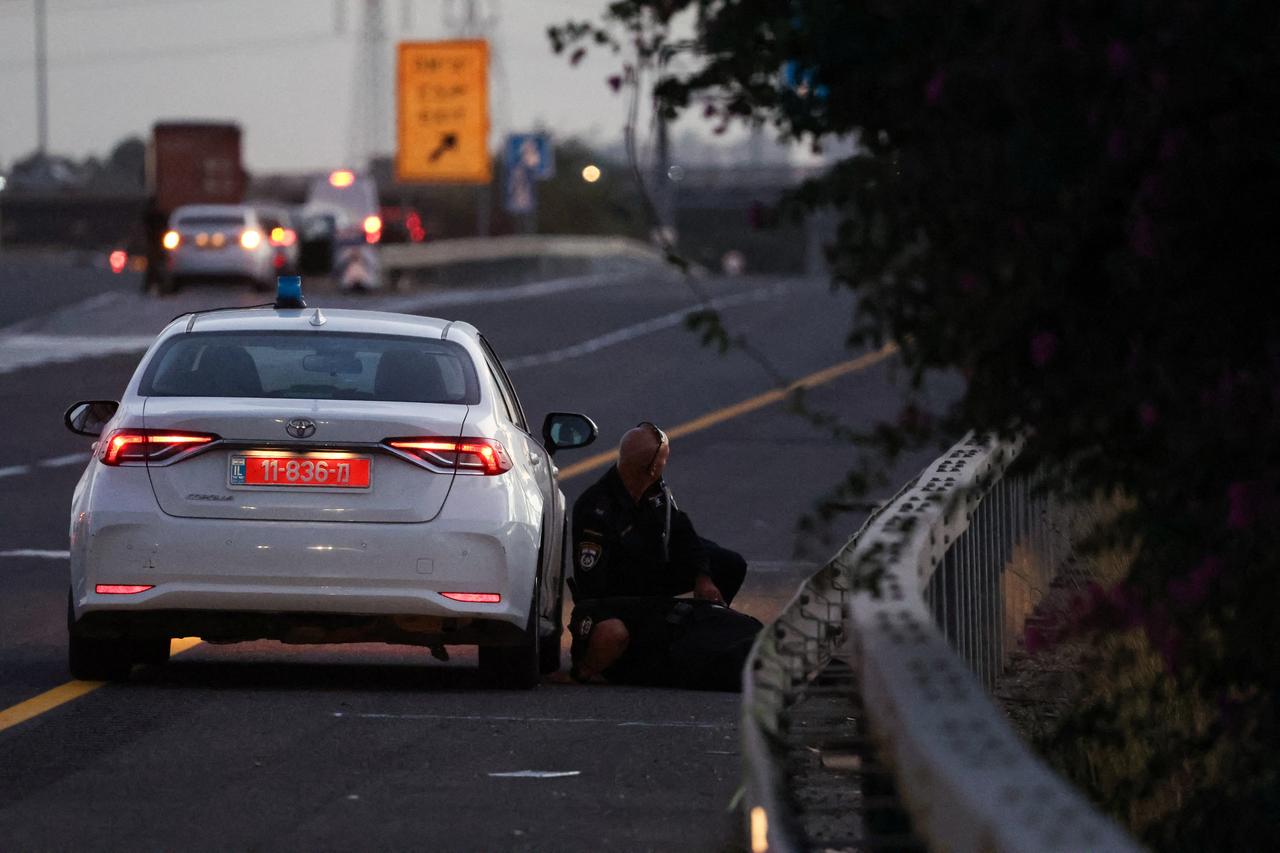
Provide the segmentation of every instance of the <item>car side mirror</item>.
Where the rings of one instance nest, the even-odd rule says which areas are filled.
[[[79,401],[67,409],[64,415],[64,423],[71,432],[83,435],[96,437],[100,436],[104,427],[118,411],[119,402],[110,400]]]
[[[557,451],[584,447],[592,443],[598,437],[598,427],[588,416],[575,413],[554,412],[547,415],[542,426],[542,434],[544,446],[552,457]]]

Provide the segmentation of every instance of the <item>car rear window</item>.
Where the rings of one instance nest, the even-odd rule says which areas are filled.
[[[148,363],[139,389],[142,396],[239,397],[294,399],[335,399],[475,405],[479,400],[479,386],[474,366],[465,349],[456,342],[403,336],[296,332],[209,332],[178,335],[168,340]]]
[[[239,227],[244,225],[246,221],[244,215],[207,215],[203,216],[194,216],[182,217],[178,222],[179,227],[195,228]]]

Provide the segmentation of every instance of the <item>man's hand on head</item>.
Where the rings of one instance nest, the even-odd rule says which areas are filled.
[[[724,600],[720,591],[710,576],[704,574],[697,577],[695,581],[693,593],[696,599],[707,600],[722,604],[724,604]]]

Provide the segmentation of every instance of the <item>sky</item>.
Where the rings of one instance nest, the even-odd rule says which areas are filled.
[[[244,127],[245,167],[256,172],[323,170],[346,164],[352,151],[351,130],[360,26],[367,0],[47,0],[49,151],[70,156],[104,155],[127,135],[146,136],[154,121],[170,119],[234,120]],[[509,131],[550,130],[557,137],[577,136],[602,146],[619,140],[626,103],[605,84],[621,60],[593,50],[576,68],[552,53],[545,32],[548,25],[574,18],[598,18],[608,0],[475,0],[483,13],[491,14],[491,148]],[[35,149],[37,138],[35,97],[33,0],[0,0],[0,170]],[[428,40],[452,37],[445,20],[456,17],[466,0],[383,0],[388,38],[385,149],[391,149],[391,49],[397,40]],[[683,130],[711,140],[704,119],[691,117],[682,122]]]

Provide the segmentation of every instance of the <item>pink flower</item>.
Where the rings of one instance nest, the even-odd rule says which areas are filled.
[[[1149,260],[1154,258],[1156,253],[1154,236],[1151,221],[1145,214],[1140,214],[1134,224],[1130,234],[1130,249],[1138,257]]]
[[[1230,484],[1227,491],[1228,507],[1227,525],[1229,529],[1243,530],[1253,525],[1257,518],[1256,495],[1256,484],[1238,481]]]
[[[1184,577],[1171,580],[1168,585],[1169,596],[1175,603],[1184,608],[1194,607],[1207,597],[1212,583],[1223,572],[1223,564],[1217,557],[1209,556]]]
[[[1149,402],[1144,402],[1139,407],[1139,420],[1144,428],[1150,430],[1159,422],[1159,413],[1155,405]]]
[[[1162,135],[1158,155],[1159,159],[1163,162],[1169,162],[1177,157],[1186,141],[1185,131],[1178,129],[1165,131]]]
[[[1107,59],[1111,72],[1118,74],[1123,72],[1130,66],[1132,59],[1131,52],[1127,45],[1118,40],[1110,42],[1107,48]]]
[[[1114,161],[1122,160],[1126,154],[1128,146],[1127,135],[1123,130],[1115,129],[1108,135],[1107,146],[1107,154],[1108,158]]]
[[[1054,333],[1047,331],[1042,331],[1033,336],[1030,343],[1030,354],[1033,364],[1038,367],[1044,367],[1051,359],[1056,352],[1058,340]]]
[[[1077,34],[1070,26],[1065,23],[1060,23],[1061,44],[1070,51],[1079,51],[1081,47],[1081,42]]]
[[[926,85],[925,92],[926,102],[931,105],[937,104],[941,97],[945,80],[945,72],[939,70],[930,79]]]

